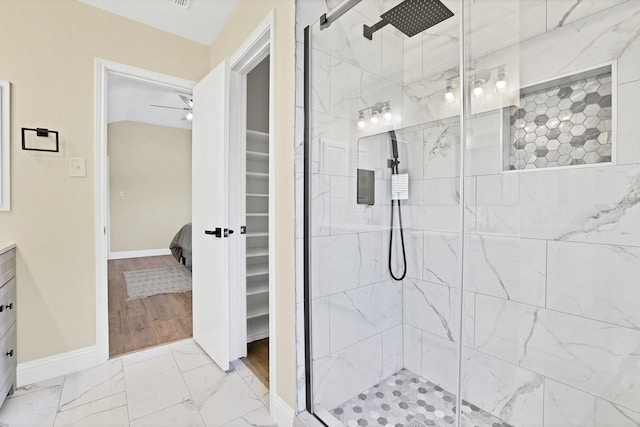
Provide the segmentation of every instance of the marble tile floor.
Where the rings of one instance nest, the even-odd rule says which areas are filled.
[[[20,388],[0,407],[0,427],[55,427],[70,426],[107,427],[127,426],[134,427],[159,427],[224,426],[228,427],[275,426],[269,414],[269,391],[241,361],[232,362],[233,369],[228,372],[221,371],[192,339],[188,339],[115,358],[97,367]]]
[[[330,411],[331,414],[348,427],[374,426],[411,427],[433,426],[444,427],[455,425],[455,408],[456,396],[433,383],[406,369],[402,369],[391,376]],[[463,400],[462,415],[462,427],[511,427],[510,425],[478,407]]]

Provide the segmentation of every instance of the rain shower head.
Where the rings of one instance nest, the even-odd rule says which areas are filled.
[[[388,24],[392,24],[396,28],[409,37],[413,36],[453,16],[455,14],[450,10],[439,0],[405,0],[390,10],[381,15],[382,20],[373,26],[364,25],[364,36],[371,41],[374,33]]]

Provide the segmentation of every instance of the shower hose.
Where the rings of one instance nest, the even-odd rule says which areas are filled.
[[[388,266],[391,277],[397,281],[403,280],[407,272],[407,266],[405,246],[404,240],[400,200],[395,200],[391,199],[391,213],[389,245],[389,249]],[[403,268],[401,276],[398,277],[394,274],[392,266],[393,239],[394,233],[394,209],[396,202],[397,204],[399,229],[402,252],[403,264]],[[396,156],[392,162],[392,175],[398,174],[398,161]]]

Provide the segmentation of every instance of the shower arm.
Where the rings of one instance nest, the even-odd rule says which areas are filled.
[[[384,27],[389,24],[389,20],[383,19],[382,20],[372,26],[369,26],[365,24],[363,26],[363,33],[364,37],[370,40],[372,40],[373,34]]]

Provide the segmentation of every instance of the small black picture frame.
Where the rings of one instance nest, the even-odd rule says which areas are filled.
[[[59,152],[59,136],[58,131],[55,131],[44,128],[22,128],[22,150],[32,151],[55,152]],[[37,137],[49,137],[51,133],[55,135],[55,149],[33,148],[27,147],[26,142],[26,132],[35,132]]]

